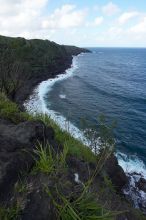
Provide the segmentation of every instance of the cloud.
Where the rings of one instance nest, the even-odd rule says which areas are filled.
[[[89,27],[94,27],[99,26],[103,23],[104,19],[104,17],[102,16],[97,16],[94,20],[90,22],[86,22],[86,25],[84,26]]]
[[[94,21],[94,25],[97,26],[101,25],[103,22],[104,19],[101,15],[100,17],[96,17]]]
[[[130,32],[131,31],[135,33],[146,33],[146,16],[144,17],[143,18],[138,24],[137,24],[130,28]]]
[[[42,18],[42,10],[44,9],[48,2],[48,0],[16,0],[10,1],[12,0],[6,0],[4,1],[0,0],[1,7],[0,8],[0,26],[1,34],[3,34],[7,33],[7,35],[14,36],[18,36],[22,35],[22,33],[30,32],[30,33],[36,30],[40,30],[40,22]]]
[[[37,14],[38,10],[40,12],[43,7],[48,3],[48,0],[30,0],[32,1],[28,0],[4,0],[6,1],[0,0],[0,6],[1,4],[0,11],[0,16],[10,16],[8,17],[16,16],[21,13],[24,12],[28,11],[31,12],[35,12],[35,10]]]
[[[120,11],[119,7],[115,4],[111,2],[108,3],[108,4],[102,7],[102,10],[105,15],[111,16],[115,14]]]
[[[68,4],[56,9],[50,14],[46,13],[46,8],[48,5],[49,0],[13,0],[0,0],[1,7],[0,8],[0,34],[4,35],[13,36],[20,36],[28,38],[46,38],[50,39],[55,34],[57,29],[71,28],[76,27],[83,25],[85,17],[88,11],[84,9],[80,10],[76,9],[75,5]]]
[[[120,8],[114,3],[110,2],[102,7],[97,5],[94,8],[87,4],[88,9],[84,8],[79,8],[73,4],[65,4],[58,8],[54,9],[54,11],[50,11],[49,4],[51,4],[51,0],[0,0],[0,34],[10,36],[19,36],[29,38],[39,38],[52,40],[62,44],[75,44],[79,46],[90,46],[92,43],[92,46],[100,45],[105,46],[126,46],[130,45],[139,46],[146,46],[146,14],[136,11],[125,11],[121,16],[117,14],[117,17],[108,17],[120,12]],[[127,23],[129,21],[133,21],[128,23],[128,26]]]
[[[123,29],[120,27],[112,26],[114,27],[110,27],[108,30],[108,34],[111,34],[117,37],[118,36],[122,34],[123,34]]]
[[[48,28],[52,29],[67,28],[79,27],[79,26],[83,25],[86,14],[86,10],[77,10],[75,5],[63,5],[62,7],[57,9],[49,16],[42,22],[42,26],[44,29],[48,29]]]
[[[130,12],[126,12],[121,15],[118,19],[119,23],[122,24],[122,25],[126,23],[131,19],[139,15],[140,14],[136,11],[132,11]]]

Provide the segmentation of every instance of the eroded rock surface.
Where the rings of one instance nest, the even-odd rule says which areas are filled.
[[[54,133],[52,129],[53,128],[46,128],[42,122],[36,121],[29,121],[21,123],[17,125],[14,124],[8,121],[0,119],[0,124],[0,201],[4,201],[4,200],[7,196],[7,195],[11,190],[18,177],[22,172],[26,172],[31,169],[34,163],[34,160],[32,155],[34,149],[36,145],[36,143],[41,142],[48,141],[48,143],[53,144],[54,144],[55,147],[54,138]]]

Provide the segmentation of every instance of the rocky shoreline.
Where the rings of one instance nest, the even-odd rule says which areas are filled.
[[[48,123],[44,119],[45,115],[41,118],[32,118],[23,111],[21,111],[23,102],[31,93],[37,84],[49,78],[53,78],[60,73],[64,73],[66,69],[70,67],[72,62],[72,56],[77,55],[82,52],[88,52],[84,49],[75,48],[66,56],[57,58],[55,62],[55,66],[45,69],[27,80],[21,89],[17,92],[15,102],[19,104],[20,108],[17,108],[16,104],[10,101],[5,97],[0,97],[0,100],[2,104],[2,109],[0,109],[0,220],[6,219],[9,220],[57,220],[57,213],[55,209],[50,194],[47,190],[49,189],[55,198],[59,195],[56,194],[56,186],[59,191],[68,198],[70,203],[82,193],[83,187],[92,176],[96,167],[96,163],[92,161],[88,161],[83,158],[79,158],[72,154],[68,155],[66,159],[66,166],[61,169],[55,170],[49,175],[47,173],[34,170],[35,163],[39,158],[36,153],[38,142],[42,147],[42,149],[49,145],[54,157],[58,154],[57,160],[62,154],[64,144],[57,138],[55,129]],[[96,175],[90,187],[89,191],[93,193],[96,202],[100,202],[104,209],[114,211],[120,213],[113,219],[120,220],[141,220],[146,218],[138,210],[134,209],[132,205],[125,197],[123,193],[123,187],[128,184],[128,179],[123,170],[118,164],[117,158],[112,154],[104,165],[104,171],[101,173]],[[142,188],[143,181],[142,179],[138,186]],[[68,134],[64,133],[60,133],[63,135],[68,138]],[[74,146],[78,143],[73,138]]]
[[[128,200],[132,203],[134,207],[138,208],[144,212],[145,214],[146,212],[146,190],[145,192],[146,185],[146,181],[141,174],[132,173],[128,173],[126,172],[124,176],[122,173],[120,177],[119,175],[119,183],[116,175],[115,180],[117,188],[119,187],[120,182],[120,180],[123,187],[124,185],[123,190],[124,194]],[[33,101],[30,100],[29,102],[29,99],[27,104],[26,102],[26,109],[28,105],[28,112],[31,108],[31,112],[33,112],[33,110],[37,112],[39,107],[37,106],[32,106],[32,109],[30,105],[34,105]],[[112,171],[108,170],[111,174],[112,177],[112,172],[114,173],[110,166],[109,166]],[[114,158],[113,156],[113,161],[118,159],[116,157]],[[42,110],[39,109],[40,114]],[[71,65],[70,63],[69,68]],[[52,77],[55,78],[55,76]],[[124,181],[125,183],[125,184],[123,183]],[[113,177],[114,179],[114,174]],[[64,72],[65,74],[65,71]],[[47,81],[46,82],[47,84]],[[37,97],[37,94],[36,95]],[[35,100],[34,101],[35,103]],[[121,188],[122,190],[122,187]]]
[[[50,68],[46,69],[38,74],[37,73],[37,77],[34,76],[28,80],[26,82],[21,89],[17,92],[16,96],[16,100],[15,101],[22,107],[23,102],[31,95],[34,89],[37,85],[43,81],[47,80],[50,78],[54,78],[59,74],[65,73],[66,69],[70,68],[72,64],[73,55],[74,56],[76,56],[83,52],[90,52],[89,50],[83,49],[81,48],[80,50],[78,49],[71,54],[69,54],[64,58],[62,58],[58,59],[57,63],[58,63],[56,67],[54,68]]]

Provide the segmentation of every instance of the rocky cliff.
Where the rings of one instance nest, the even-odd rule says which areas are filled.
[[[1,68],[0,75],[2,82],[8,83],[8,86],[3,88],[14,89],[9,81],[9,75],[13,81],[20,78],[14,77],[16,68],[12,69],[9,67],[18,67],[19,65],[13,65],[16,61],[22,64],[27,64],[27,70],[26,74],[20,87],[16,90],[12,100],[11,92],[9,98],[5,95],[2,86],[0,94],[0,220],[54,220],[58,219],[67,220],[84,219],[82,220],[97,219],[138,220],[145,219],[141,212],[133,208],[131,204],[126,200],[122,192],[123,187],[127,184],[127,178],[123,170],[118,164],[116,157],[112,153],[105,159],[104,154],[94,155],[91,150],[62,130],[52,121],[46,115],[36,116],[29,115],[20,109],[16,103],[21,104],[30,93],[35,85],[43,80],[53,77],[62,72],[71,65],[72,55],[76,55],[82,52],[88,52],[87,50],[68,46],[61,46],[50,41],[32,40],[26,40],[22,38],[12,38],[0,37]],[[6,74],[4,79],[3,70]]]

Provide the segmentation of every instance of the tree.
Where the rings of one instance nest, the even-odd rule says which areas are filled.
[[[1,52],[0,55],[0,91],[5,93],[10,99],[15,100],[16,93],[18,92],[18,91],[24,84],[29,77],[28,70],[29,70],[28,65],[26,62],[22,62],[15,57],[12,49],[7,48],[6,50]]]
[[[105,152],[113,152],[115,144],[115,141],[113,133],[113,129],[114,129],[116,125],[115,122],[111,123],[111,125],[109,125],[106,123],[106,119],[104,115],[100,115],[98,122],[98,127],[95,123],[95,125],[88,124],[85,119],[84,121],[82,118],[82,122],[83,132],[87,142],[88,142],[87,144],[95,155],[97,155],[105,150],[107,151]]]

